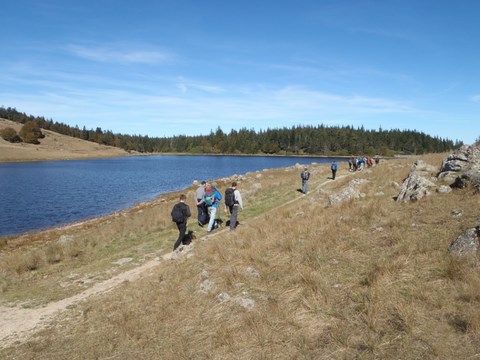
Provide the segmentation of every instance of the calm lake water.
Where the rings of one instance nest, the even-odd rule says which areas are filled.
[[[194,179],[205,180],[215,179],[264,169],[286,167],[297,164],[328,163],[335,159],[342,162],[346,159],[330,158],[267,157],[245,156],[187,156],[161,155],[87,160],[22,163],[8,163],[0,164],[0,236],[10,236],[71,223],[112,213],[129,207],[139,202],[153,199],[159,195],[189,187]]]

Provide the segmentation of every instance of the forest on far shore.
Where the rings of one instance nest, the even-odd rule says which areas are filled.
[[[8,108],[0,107],[0,117],[9,120],[24,124],[33,122],[40,128],[53,131],[65,135],[101,144],[117,147],[131,152],[152,153],[233,154],[315,155],[338,156],[361,155],[372,156],[376,155],[385,156],[446,152],[460,147],[463,142],[433,137],[422,132],[396,129],[392,130],[367,130],[362,127],[356,129],[351,126],[340,126],[327,127],[322,124],[315,126],[293,126],[289,128],[268,129],[257,131],[244,128],[226,133],[219,127],[208,135],[189,136],[183,135],[168,137],[154,137],[135,135],[116,134],[108,130],[102,130],[99,126],[94,130],[84,128],[74,127],[38,116],[27,115],[18,111],[14,108]]]

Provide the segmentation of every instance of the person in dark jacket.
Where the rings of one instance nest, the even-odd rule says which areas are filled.
[[[239,208],[243,210],[243,202],[242,197],[240,192],[237,188],[237,183],[232,181],[231,188],[233,191],[233,204],[227,205],[226,200],[227,202],[226,195],[225,198],[225,213],[228,210],[231,215],[229,224],[230,230],[235,230],[236,227],[238,222],[237,219],[238,210]]]
[[[187,220],[191,215],[189,206],[185,202],[187,197],[183,194],[181,194],[179,200],[180,200],[173,208],[171,213],[172,219],[176,224],[178,228],[179,232],[179,236],[174,245],[173,250],[175,250],[181,245],[179,244],[185,243],[186,234],[187,226]]]

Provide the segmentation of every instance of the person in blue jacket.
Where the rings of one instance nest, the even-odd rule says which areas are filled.
[[[210,218],[208,225],[207,231],[210,232],[213,230],[216,224],[216,220],[215,218],[216,214],[219,204],[222,199],[222,195],[220,193],[216,188],[216,183],[211,183],[213,184],[208,183],[205,190],[205,194],[203,196],[203,202],[207,207],[209,212]]]
[[[336,174],[338,169],[338,165],[337,165],[336,161],[333,161],[331,165],[332,177],[333,180],[335,180]]]

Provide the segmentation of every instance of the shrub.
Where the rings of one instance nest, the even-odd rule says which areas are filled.
[[[52,243],[48,245],[47,246],[45,250],[45,255],[47,263],[52,264],[60,262],[63,258],[64,254],[62,246],[57,243]]]
[[[3,139],[12,143],[15,143],[22,142],[22,140],[21,138],[13,128],[9,127],[6,128],[0,131],[0,135]]]
[[[25,123],[21,129],[19,134],[25,143],[38,144],[41,143],[37,140],[45,137],[41,131],[41,130],[37,122],[33,121],[27,121],[29,122]]]
[[[16,272],[19,274],[26,272],[33,271],[39,269],[44,263],[44,255],[40,250],[34,249],[27,253],[16,256],[11,259],[13,268],[15,268]]]

